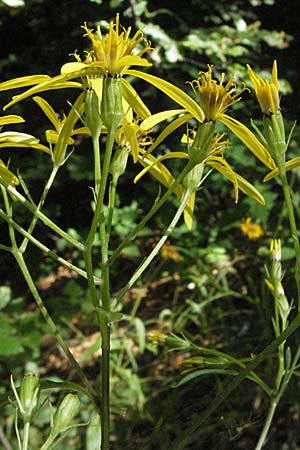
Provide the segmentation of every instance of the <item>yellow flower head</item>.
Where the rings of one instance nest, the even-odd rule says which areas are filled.
[[[247,218],[241,222],[240,226],[240,230],[251,240],[255,240],[263,236],[264,233],[262,228],[260,224],[251,223],[251,218],[249,217]]]
[[[208,72],[200,72],[200,75],[199,79],[195,80],[191,83],[193,88],[197,88],[200,94],[200,98],[199,103],[205,115],[205,121],[215,121],[222,118],[222,116],[231,105],[240,100],[240,95],[246,88],[244,87],[238,91],[232,76],[224,85],[225,74],[222,73],[220,81],[214,80],[212,76],[212,66],[208,66]]]
[[[115,21],[110,22],[108,34],[103,37],[99,26],[97,27],[97,31],[87,28],[86,22],[82,28],[86,31],[85,37],[86,36],[91,40],[93,47],[93,52],[87,54],[86,63],[98,62],[102,67],[104,72],[114,77],[122,75],[123,71],[132,65],[141,66],[152,66],[145,58],[141,58],[145,52],[151,49],[150,43],[146,41],[141,30],[139,30],[130,38],[131,27],[120,31],[119,20],[119,16],[117,13]],[[145,44],[143,48],[137,49],[141,44]]]
[[[247,65],[249,76],[254,88],[258,102],[259,102],[263,114],[269,116],[278,112],[280,108],[279,103],[280,103],[279,98],[278,82],[277,69],[277,63],[275,59],[273,63],[272,74],[272,79],[271,83],[268,79],[264,79],[260,76],[254,73],[250,66]]]

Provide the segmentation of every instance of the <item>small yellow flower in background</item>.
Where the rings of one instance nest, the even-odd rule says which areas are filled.
[[[165,334],[157,330],[152,330],[147,333],[147,334],[149,341],[154,343],[157,344],[164,344],[167,339],[168,336]]]
[[[264,233],[262,228],[260,224],[252,223],[251,222],[251,218],[249,217],[242,221],[240,225],[240,229],[250,240],[254,240],[258,239],[263,236]]]
[[[182,258],[180,254],[178,252],[175,246],[172,245],[168,242],[166,242],[163,246],[161,250],[161,254],[163,258],[167,260],[170,259],[174,261],[175,262],[179,262]]]
[[[264,79],[260,76],[254,73],[249,64],[247,67],[250,79],[254,87],[257,99],[260,105],[262,111],[266,116],[270,116],[271,114],[275,114],[280,110],[279,104],[280,102],[279,97],[278,82],[277,67],[277,63],[275,59],[273,63],[272,74],[272,79],[271,83],[268,79]]]

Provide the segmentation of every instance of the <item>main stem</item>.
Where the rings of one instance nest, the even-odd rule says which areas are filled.
[[[297,289],[298,308],[298,312],[300,312],[300,246],[298,236],[294,210],[292,202],[290,188],[288,182],[284,163],[278,162],[279,173],[282,184],[283,194],[284,192],[285,203],[287,208],[290,226],[291,231],[294,244],[295,254],[296,258],[295,271],[295,278]]]
[[[86,241],[84,254],[85,258],[87,276],[89,288],[96,313],[101,336],[102,361],[101,374],[101,450],[109,450],[109,445],[110,400],[109,395],[110,380],[109,382],[110,368],[110,322],[109,318],[110,308],[110,291],[109,268],[106,263],[108,258],[108,237],[106,233],[103,210],[104,197],[106,190],[115,134],[115,128],[108,131],[106,143],[106,147],[101,176],[98,194],[97,194],[95,211],[88,236]],[[103,266],[102,273],[101,298],[102,303],[100,308],[98,293],[94,280],[94,274],[92,256],[92,250],[95,237],[98,227],[100,231],[102,262]]]

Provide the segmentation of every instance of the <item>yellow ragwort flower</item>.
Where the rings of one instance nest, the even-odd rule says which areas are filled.
[[[260,105],[262,111],[266,116],[270,116],[272,114],[276,114],[280,109],[279,91],[278,86],[277,63],[275,59],[273,63],[272,74],[272,79],[271,83],[268,79],[264,79],[257,74],[256,75],[248,64],[247,67],[250,79],[254,87],[257,99]]]
[[[114,77],[122,76],[123,71],[132,65],[139,66],[151,66],[152,64],[146,59],[142,57],[144,53],[151,49],[150,43],[145,39],[141,30],[136,31],[136,33],[130,38],[131,27],[120,29],[119,18],[119,14],[117,14],[115,20],[110,22],[109,26],[109,30],[106,35],[102,35],[99,25],[96,31],[87,27],[86,23],[81,27],[86,31],[85,35],[91,40],[93,48],[92,52],[87,52],[86,57],[83,63],[78,54],[74,53],[77,62],[69,63],[65,64],[62,68],[62,73],[66,73],[93,66],[98,69],[100,73]],[[145,47],[140,47],[142,43]]]
[[[258,239],[263,236],[264,233],[262,228],[260,224],[252,223],[251,222],[251,218],[249,217],[242,221],[240,225],[240,229],[250,240],[254,240]]]
[[[212,66],[208,66],[208,72],[200,72],[200,76],[197,80],[193,80],[191,84],[194,89],[197,88],[200,94],[199,103],[205,115],[205,121],[212,121],[221,120],[224,113],[231,105],[237,102],[242,98],[240,96],[246,88],[244,87],[239,90],[238,91],[232,75],[224,85],[225,74],[222,73],[220,81],[213,79],[212,72]]]

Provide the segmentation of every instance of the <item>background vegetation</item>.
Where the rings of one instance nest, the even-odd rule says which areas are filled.
[[[288,269],[293,256],[292,243],[287,237],[285,211],[281,209],[281,194],[275,181],[264,185],[261,180],[265,174],[239,143],[235,143],[230,155],[236,170],[243,166],[243,174],[265,195],[266,207],[259,207],[245,197],[235,206],[231,188],[220,176],[213,174],[213,182],[199,194],[192,234],[182,224],[172,236],[170,251],[154,263],[152,271],[125,297],[123,306],[127,317],[113,333],[114,356],[112,390],[114,440],[113,449],[167,449],[170,442],[221,390],[227,379],[221,376],[200,377],[178,386],[188,368],[201,366],[201,355],[188,349],[171,350],[166,342],[160,345],[151,338],[154,332],[182,334],[196,344],[213,348],[241,357],[257,353],[272,339],[272,325],[269,319],[273,301],[263,285],[264,266],[268,261],[269,238],[280,237],[284,243],[285,278],[288,295],[294,296],[293,274]],[[238,80],[248,80],[245,68],[246,62],[259,71],[269,71],[274,57],[278,60],[283,113],[292,123],[300,114],[299,67],[299,6],[297,0],[235,0],[230,2],[193,0],[189,2],[133,0],[76,0],[57,2],[50,0],[26,0],[18,6],[10,6],[8,2],[0,2],[0,80],[37,73],[55,75],[76,49],[81,52],[86,44],[81,26],[85,20],[91,27],[99,23],[103,27],[119,11],[122,25],[143,26],[145,35],[154,47],[152,72],[181,87],[211,63],[216,74],[234,72]],[[72,379],[72,375],[26,289],[23,280],[8,255],[1,253],[0,262],[0,395],[8,391],[10,373],[18,380],[30,369],[48,378]],[[32,247],[28,261],[48,307],[57,321],[73,352],[92,375],[94,355],[98,348],[96,329],[85,284],[44,257],[40,265],[40,254]],[[245,381],[196,436],[189,449],[248,449],[254,447],[266,412],[263,393],[249,381]],[[72,159],[55,185],[46,207],[65,229],[72,229],[75,235],[84,237],[90,213],[89,193],[92,165],[88,141],[78,142]],[[277,413],[266,447],[275,450],[300,449],[300,438],[298,428],[300,409],[299,381],[295,376]],[[141,215],[141,211],[155,196],[150,177],[133,187],[134,166],[129,168],[118,203],[114,232],[116,240],[127,234]],[[12,156],[11,167],[19,168],[31,191],[38,196],[48,170],[43,155],[22,151],[1,150],[1,158],[6,161]],[[151,247],[168,221],[172,211],[165,208],[140,238],[124,251],[121,263],[115,274],[115,293],[119,282],[135,264],[135,258]],[[11,113],[23,115],[24,109],[31,127],[20,125],[19,130],[33,133],[43,139],[43,124],[31,99],[15,106]],[[77,432],[71,431],[63,447],[93,449],[96,428],[91,421]],[[14,450],[13,407],[8,405],[0,413],[0,447]],[[248,123],[253,115],[258,125],[258,108],[252,96],[246,92],[242,109],[238,103],[235,109],[236,117]],[[47,393],[45,406],[36,421],[35,449],[43,439],[43,426],[49,418],[50,402],[57,403],[57,393]],[[144,100],[152,112],[170,106],[167,99],[140,82]],[[264,228],[264,236],[256,241],[249,240],[239,229],[240,220],[248,216]],[[60,240],[53,242],[51,234],[46,232],[49,246],[66,251],[71,262],[81,257]],[[290,178],[299,217],[299,174],[296,170]],[[297,155],[300,132],[297,126],[292,139],[290,157]],[[265,378],[272,374],[272,358],[259,369]],[[57,91],[55,107],[63,113],[67,107]],[[80,422],[88,423],[91,412],[82,407]],[[9,100],[11,93],[1,93],[1,106]],[[71,197],[77,198],[77,209],[69,207]],[[163,145],[170,148],[176,144],[171,139]],[[27,217],[22,215],[19,221],[26,223]],[[46,230],[40,227],[37,232],[44,234]]]

